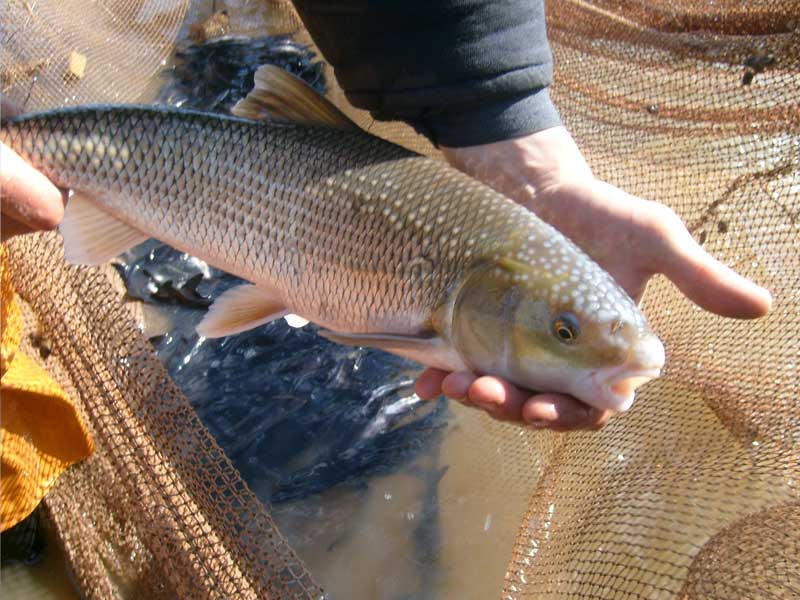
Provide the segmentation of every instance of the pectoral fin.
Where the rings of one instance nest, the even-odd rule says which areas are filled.
[[[197,327],[198,334],[207,338],[217,338],[242,332],[270,322],[286,315],[288,311],[283,301],[275,291],[249,284],[245,284],[227,290],[214,301],[205,317]]]
[[[407,335],[383,333],[345,333],[320,330],[319,334],[329,340],[340,344],[375,348],[410,359],[428,366],[450,371],[468,370],[468,368],[455,350],[442,338],[434,332],[427,332],[416,335]]]
[[[66,261],[75,264],[99,265],[140,243],[146,241],[150,236],[132,227],[106,212],[90,199],[88,194],[81,192],[74,192],[68,202],[60,230],[64,239]]]

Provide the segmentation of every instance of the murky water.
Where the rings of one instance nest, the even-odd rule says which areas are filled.
[[[37,554],[35,561],[29,564],[22,562],[4,565],[0,571],[0,596],[5,600],[25,600],[29,599],[44,600],[77,600],[79,595],[73,586],[62,555],[59,549],[58,542],[52,531],[45,529],[43,533],[44,551]]]

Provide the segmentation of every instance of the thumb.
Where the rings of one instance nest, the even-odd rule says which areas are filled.
[[[681,227],[679,234],[673,231],[671,242],[665,253],[662,271],[686,296],[702,308],[725,317],[748,319],[762,317],[769,312],[772,302],[771,294],[765,289],[745,278],[712,257],[694,240],[687,230]]]

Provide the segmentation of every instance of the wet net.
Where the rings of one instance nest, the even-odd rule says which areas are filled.
[[[68,470],[45,504],[80,592],[90,598],[320,597],[324,588],[335,597],[596,598],[800,598],[800,105],[800,5],[796,2],[660,2],[566,0],[548,3],[548,26],[556,67],[553,98],[596,175],[631,192],[672,206],[709,253],[771,290],[776,301],[769,317],[753,322],[730,321],[698,310],[661,277],[649,284],[643,309],[668,350],[665,374],[639,391],[634,407],[599,432],[563,434],[522,430],[457,406],[437,457],[440,476],[434,479],[438,538],[428,559],[438,570],[412,593],[392,579],[405,578],[408,565],[392,563],[360,588],[339,583],[365,577],[382,538],[357,557],[338,557],[317,537],[287,543],[272,517],[283,508],[263,506],[210,435],[137,328],[110,271],[64,266],[59,238],[54,234],[15,240],[11,245],[14,281],[26,304],[28,330],[45,332],[54,351],[43,363],[79,403],[98,450],[92,458]],[[183,31],[224,7],[228,14],[268,15],[289,32],[298,23],[287,4],[222,2],[192,6]],[[346,107],[366,129],[413,147],[429,150],[407,127],[372,122],[368,115]],[[4,42],[24,20],[30,4],[11,2],[3,22]],[[24,102],[33,74],[6,90],[17,102]],[[33,106],[61,104],[57,93]],[[178,31],[160,29],[169,46]],[[61,69],[53,74],[58,85],[67,86]],[[334,85],[331,96],[341,103],[344,97]],[[408,486],[395,482],[394,499]]]

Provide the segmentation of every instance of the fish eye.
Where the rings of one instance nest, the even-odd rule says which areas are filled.
[[[566,312],[558,315],[553,321],[552,326],[552,330],[555,336],[563,343],[571,343],[576,340],[580,332],[580,330],[577,317],[573,313]]]

